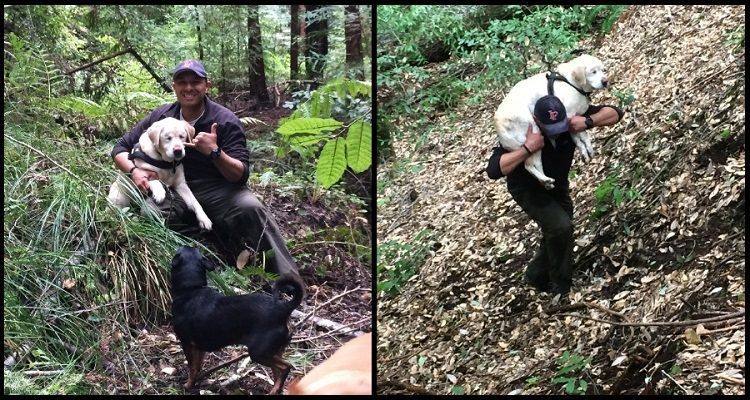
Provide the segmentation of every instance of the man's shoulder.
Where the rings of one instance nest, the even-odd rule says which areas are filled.
[[[210,99],[207,99],[207,108],[210,114],[210,119],[216,121],[227,122],[231,122],[239,124],[239,120],[235,114],[230,110],[224,106]]]

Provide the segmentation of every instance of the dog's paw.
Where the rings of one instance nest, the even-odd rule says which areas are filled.
[[[209,218],[205,217],[199,220],[199,224],[202,230],[210,231],[212,228],[212,222]]]
[[[551,178],[547,178],[547,179],[542,181],[543,186],[548,190],[554,189],[554,184],[555,180]]]
[[[594,151],[592,147],[590,146],[587,147],[587,151],[589,158],[589,160],[593,158],[594,154]]]
[[[166,192],[164,191],[153,191],[152,189],[152,197],[154,201],[158,204],[160,204],[165,200],[166,196]]]

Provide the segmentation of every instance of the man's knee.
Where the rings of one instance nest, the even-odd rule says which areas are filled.
[[[235,197],[233,206],[243,213],[249,214],[253,214],[263,210],[264,206],[252,193],[248,192],[244,192],[239,195]]]

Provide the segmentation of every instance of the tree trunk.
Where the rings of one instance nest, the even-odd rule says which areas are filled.
[[[199,56],[199,58],[202,62],[204,59],[204,54],[202,40],[201,29],[200,14],[197,6],[195,6],[196,18],[197,41]]]
[[[314,80],[318,80],[323,77],[325,70],[325,66],[328,50],[328,6],[312,5],[306,5],[306,33],[305,31],[306,39],[306,69],[307,79]]]
[[[219,83],[219,90],[223,95],[226,91],[226,82],[225,59],[225,45],[224,41],[221,41],[220,57],[221,71],[221,75]]]
[[[258,11],[259,5],[248,5],[247,27],[248,41],[248,75],[251,93],[257,100],[259,104],[267,105],[271,102],[266,83],[263,55],[259,17]]]
[[[347,75],[355,79],[364,80],[362,45],[362,25],[357,5],[347,5],[345,8],[345,22],[344,26],[345,30],[346,56]]]
[[[299,76],[299,44],[300,32],[299,9],[299,5],[291,5],[290,8],[291,17],[290,24],[291,37],[290,44],[290,80],[296,80]]]

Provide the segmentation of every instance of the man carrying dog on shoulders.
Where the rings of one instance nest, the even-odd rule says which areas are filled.
[[[537,102],[534,109],[534,118],[544,133],[534,132],[531,125],[528,126],[525,145],[511,152],[499,146],[494,148],[486,170],[490,179],[495,180],[507,175],[507,184],[508,190],[515,201],[542,229],[542,237],[540,245],[525,271],[525,281],[539,290],[563,295],[569,292],[572,283],[574,242],[573,205],[569,192],[568,178],[576,146],[570,135],[595,127],[613,125],[621,120],[624,113],[617,107],[608,105],[592,106],[581,116],[574,116],[567,120],[566,126],[560,129],[559,124],[549,120],[548,115],[565,115],[565,108],[558,99],[547,96]],[[540,149],[541,151],[545,175],[555,179],[554,189],[547,190],[522,165],[529,156]],[[547,132],[554,127],[562,132]]]
[[[141,136],[154,122],[170,117],[185,121],[194,127],[196,134],[191,143],[185,143],[184,172],[188,186],[213,222],[213,230],[235,256],[249,248],[260,251],[273,250],[272,266],[281,277],[290,277],[302,283],[296,264],[289,252],[273,217],[246,185],[250,170],[246,138],[240,121],[230,110],[210,100],[207,96],[211,83],[201,62],[189,59],[179,63],[172,72],[172,86],[178,102],[160,106],[120,139],[114,147],[111,153],[117,168],[128,175],[138,189],[145,193],[149,191],[149,181],[158,178],[155,172],[136,167],[129,155]],[[184,234],[195,233],[198,229],[195,214],[188,210],[184,201],[174,192],[172,197],[159,204],[158,208],[170,228]]]

